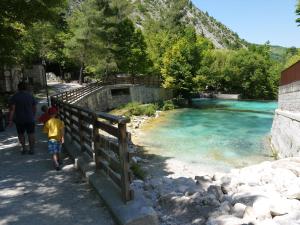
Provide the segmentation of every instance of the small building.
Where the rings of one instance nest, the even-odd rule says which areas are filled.
[[[45,75],[45,71],[43,66],[39,64],[35,65],[31,65],[33,66],[31,68],[27,68],[23,70],[19,67],[18,66],[10,67],[5,67],[3,72],[1,73],[0,74],[0,91],[1,93],[14,92],[17,90],[17,86],[19,82],[23,80],[28,83],[35,86],[44,87],[46,84]]]

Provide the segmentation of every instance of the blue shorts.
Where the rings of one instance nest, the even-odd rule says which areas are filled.
[[[60,142],[56,140],[49,140],[48,143],[48,150],[50,154],[54,154],[59,153],[61,152],[61,148],[62,146]]]

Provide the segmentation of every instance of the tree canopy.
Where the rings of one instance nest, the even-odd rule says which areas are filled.
[[[1,11],[0,20],[0,64],[1,66],[15,63],[22,59],[22,56],[19,55],[22,50],[21,45],[18,40],[23,37],[33,24],[39,22],[51,22],[55,23],[58,21],[61,14],[66,7],[66,0],[50,0],[52,1],[44,0],[35,1],[13,0],[15,1],[7,0],[0,0],[0,7]]]
[[[31,1],[16,0],[12,1],[2,0],[0,6],[3,12],[0,16],[0,67],[19,64],[24,67],[43,60],[59,67],[61,76],[67,70],[71,68],[74,73],[79,74],[79,81],[82,81],[84,76],[90,76],[101,79],[106,76],[117,74],[125,74],[133,76],[159,75],[162,79],[162,86],[174,89],[176,94],[189,98],[196,93],[203,91],[219,91],[227,93],[240,93],[246,98],[272,99],[276,98],[280,70],[299,59],[299,52],[297,48],[287,49],[285,53],[275,57],[271,53],[269,44],[261,46],[257,45],[239,46],[231,50],[225,49],[215,49],[211,41],[196,32],[195,27],[190,26],[185,15],[190,6],[190,1],[186,0],[173,1],[165,0],[166,7],[159,17],[148,15],[146,9],[139,3],[140,11],[145,12],[145,17],[134,23],[131,16],[137,12],[133,10],[131,2],[126,0],[91,0],[77,1],[73,0]],[[296,14],[300,15],[300,5],[298,4]]]
[[[300,16],[300,1],[298,0],[296,8],[296,12],[295,10],[297,16],[299,16]],[[298,24],[299,27],[300,23],[300,18],[298,17],[296,20],[296,21]]]

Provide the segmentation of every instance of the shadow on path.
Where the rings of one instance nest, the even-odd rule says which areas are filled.
[[[11,224],[18,225],[35,225],[33,224],[46,225],[81,224],[88,225],[113,225],[115,224],[100,198],[96,194],[85,181],[82,177],[80,173],[75,170],[72,160],[66,154],[64,157],[64,163],[61,171],[54,170],[50,156],[47,151],[47,140],[45,135],[41,131],[41,126],[37,126],[36,133],[36,153],[33,155],[21,155],[16,134],[15,128],[9,128],[4,132],[0,132],[0,225],[7,225]]]

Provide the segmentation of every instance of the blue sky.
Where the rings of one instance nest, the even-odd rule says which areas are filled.
[[[242,38],[249,42],[254,43],[262,44],[269,40],[272,45],[278,45],[286,47],[292,47],[290,46],[300,47],[300,29],[295,21],[296,17],[295,11],[297,0],[192,0],[193,3],[200,9],[205,12],[206,11],[212,16],[238,34]]]

